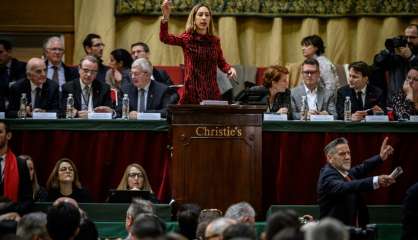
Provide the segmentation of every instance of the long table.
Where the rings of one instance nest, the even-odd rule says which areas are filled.
[[[378,153],[384,136],[389,136],[391,145],[395,148],[394,155],[372,174],[388,174],[397,166],[402,166],[405,172],[398,180],[396,184],[386,189],[380,189],[367,195],[367,204],[400,204],[407,188],[418,180],[416,172],[418,168],[417,154],[418,150],[418,123],[399,122],[379,123],[310,122],[290,121],[286,122],[264,122],[263,126],[262,155],[262,177],[263,189],[261,198],[264,212],[271,204],[316,204],[316,184],[320,168],[326,163],[322,148],[335,137],[346,137],[350,142],[353,164],[359,163],[366,158]],[[33,157],[41,185],[45,183],[56,161],[63,157],[68,157],[76,163],[82,183],[91,193],[94,200],[100,202],[106,198],[108,189],[115,188],[118,184],[125,168],[130,162],[137,162],[145,168],[150,179],[154,191],[163,203],[170,199],[169,171],[170,167],[170,142],[169,125],[164,121],[97,120],[7,120],[13,132],[11,145],[15,154],[27,154]]]

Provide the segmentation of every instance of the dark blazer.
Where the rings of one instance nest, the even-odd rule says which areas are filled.
[[[368,214],[367,209],[360,194],[362,192],[373,191],[373,177],[366,177],[367,174],[383,162],[379,155],[375,155],[362,163],[351,168],[348,175],[353,179],[350,181],[346,180],[335,168],[328,164],[327,164],[321,169],[317,187],[318,201],[320,209],[320,219],[328,216],[333,217],[341,221],[347,225],[355,225],[356,217],[358,212],[358,218],[360,226],[363,226],[368,223]]]
[[[26,77],[26,63],[24,62],[19,61],[16,59],[12,58],[10,68],[10,75],[7,71],[6,68],[0,68],[0,112],[5,112],[6,110],[6,101],[8,100],[9,96],[9,88],[10,84],[17,81],[18,80],[25,79]]]
[[[9,79],[9,82],[12,82],[27,78],[26,77],[26,63],[13,58],[12,57],[11,63]]]
[[[402,240],[418,240],[418,185],[418,181],[408,189],[406,193],[406,196],[403,203],[402,226]]]
[[[386,112],[385,97],[382,90],[372,85],[368,84],[366,88],[366,93],[364,107],[365,108],[361,109],[357,106],[359,106],[355,90],[346,85],[338,89],[337,94],[337,103],[336,105],[338,117],[340,120],[344,119],[344,106],[345,98],[349,95],[351,102],[351,109],[352,113],[366,109],[369,109],[376,105],[383,109],[382,110]]]
[[[147,101],[146,112],[160,112],[164,118],[166,115],[167,107],[170,102],[170,97],[169,88],[165,85],[157,81],[151,80],[147,96]],[[122,90],[123,93],[127,93],[129,97],[130,111],[137,111],[138,93],[137,87],[132,84],[130,84]],[[121,108],[122,104],[119,104]]]
[[[72,67],[65,65],[63,62],[61,63],[64,70],[65,83],[71,81],[75,79],[78,79],[79,77],[78,69],[76,67]],[[48,70],[48,61],[45,61],[45,64]]]
[[[110,93],[110,86],[107,84],[96,79],[92,83],[92,92],[93,108],[100,106],[107,106],[112,108],[112,103]],[[66,109],[66,101],[69,93],[73,93],[74,103],[74,108],[80,111],[81,107],[81,95],[82,91],[79,78],[74,80],[66,83],[62,86],[61,109],[62,114],[64,114]]]
[[[31,89],[30,80],[26,79],[18,81],[10,87],[9,105],[8,110],[7,116],[13,118],[17,117],[17,113],[20,107],[20,99],[22,93],[26,93],[28,104],[31,103]],[[59,112],[59,87],[57,83],[51,80],[47,79],[45,83],[42,86],[40,108],[45,110],[48,112]]]
[[[166,71],[154,68],[153,67],[153,72],[152,74],[155,80],[168,86],[172,85],[173,84],[169,76],[166,72]]]
[[[106,81],[106,74],[109,68],[108,66],[104,65],[102,60],[100,59],[99,58],[98,67],[98,72],[96,76],[96,80],[98,80],[102,82],[103,83],[107,82]]]

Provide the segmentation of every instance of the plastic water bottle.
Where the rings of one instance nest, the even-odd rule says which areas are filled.
[[[66,119],[73,119],[74,102],[73,94],[69,93],[67,98],[66,105]]]
[[[350,122],[351,120],[351,101],[349,96],[346,96],[346,98],[344,104],[344,121],[346,122]]]
[[[302,104],[300,113],[301,117],[301,120],[307,120],[308,110],[307,102],[305,101],[307,101],[307,97],[306,96],[302,96]]]
[[[21,119],[25,119],[27,115],[26,116],[26,112],[27,102],[26,93],[22,93],[21,96],[20,101],[20,105],[18,113],[18,118]]]
[[[129,99],[128,94],[124,94],[122,101],[122,119],[128,119],[129,117]]]

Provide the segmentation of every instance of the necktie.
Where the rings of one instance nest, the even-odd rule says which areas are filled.
[[[58,67],[56,66],[52,66],[53,70],[53,73],[52,80],[59,84],[58,69]]]
[[[139,112],[145,112],[145,90],[141,88],[139,91]]]
[[[89,86],[85,86],[83,90],[83,94],[82,95],[84,103],[82,107],[82,110],[88,110],[90,97],[90,88]]]
[[[364,106],[362,98],[362,92],[360,91],[358,92],[357,93],[357,100],[359,109],[362,110],[364,109]]]
[[[41,100],[41,89],[42,88],[38,87],[34,90],[36,90],[35,95],[34,108],[41,108],[40,104]]]

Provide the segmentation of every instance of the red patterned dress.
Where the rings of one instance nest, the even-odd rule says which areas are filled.
[[[185,88],[180,97],[179,104],[197,104],[204,100],[217,100],[221,99],[221,95],[218,86],[216,78],[217,68],[218,66],[225,74],[230,69],[230,65],[224,60],[219,38],[212,35],[203,35],[196,33],[189,33],[185,32],[178,37],[168,33],[168,23],[161,22],[160,29],[160,40],[166,44],[182,46],[184,56],[184,82]]]

